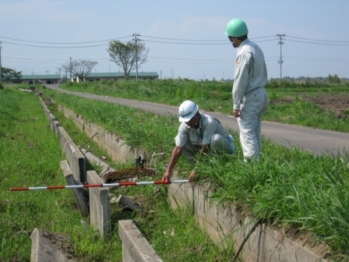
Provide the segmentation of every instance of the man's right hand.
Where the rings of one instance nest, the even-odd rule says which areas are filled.
[[[241,117],[240,116],[240,110],[234,109],[232,113],[235,118]]]
[[[171,182],[171,178],[170,180],[171,176],[171,172],[167,171],[166,171],[163,176],[162,181],[165,182]]]

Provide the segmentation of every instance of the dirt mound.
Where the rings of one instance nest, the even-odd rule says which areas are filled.
[[[321,96],[311,97],[307,97],[306,100],[316,104],[317,105],[326,111],[331,111],[339,118],[349,118],[349,96],[347,95],[341,95],[337,94],[335,95]]]
[[[342,119],[349,119],[349,95],[347,94],[326,94],[328,95],[314,96],[307,96],[303,97],[304,101],[305,101],[316,104],[327,112],[331,112],[334,113],[337,118]],[[295,97],[282,97],[284,98],[276,99],[270,101],[270,104],[279,104],[277,105],[284,104],[293,103],[296,99]]]

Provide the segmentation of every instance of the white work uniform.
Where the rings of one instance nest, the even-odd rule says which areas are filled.
[[[233,97],[233,109],[240,110],[240,116],[237,120],[240,128],[240,139],[245,160],[248,159],[258,159],[261,149],[261,119],[268,106],[268,98],[265,88],[264,88],[267,82],[267,70],[263,53],[259,46],[247,39],[245,39],[237,49],[235,64],[235,76],[232,93]]]
[[[175,138],[175,142],[176,146],[183,148],[183,155],[190,161],[194,160],[194,156],[200,150],[203,145],[209,145],[209,151],[222,152],[229,154],[235,154],[234,138],[228,133],[218,120],[209,115],[201,113],[200,116],[199,124],[197,128],[193,128],[189,126],[183,122],[179,127],[177,136]]]

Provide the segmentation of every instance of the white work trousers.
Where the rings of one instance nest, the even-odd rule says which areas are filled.
[[[244,96],[242,104],[240,108],[240,116],[237,120],[239,125],[240,131],[240,140],[245,160],[249,159],[254,160],[258,159],[259,157],[262,145],[261,144],[261,120],[268,106],[268,99],[266,91],[264,87],[262,87],[251,91]]]
[[[218,153],[235,154],[236,152],[235,146],[234,143],[234,139],[230,134],[228,139],[219,134],[213,134],[211,137],[209,146],[208,151],[209,149],[208,154],[213,153]],[[183,151],[182,153],[185,158],[189,161],[194,162],[195,158],[195,154],[197,154],[200,150],[202,146],[200,145],[193,145],[189,140],[183,147]]]

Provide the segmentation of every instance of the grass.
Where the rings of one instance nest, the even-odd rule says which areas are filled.
[[[97,232],[88,226],[89,222],[80,215],[70,190],[11,192],[7,190],[12,187],[51,185],[60,185],[65,184],[64,178],[59,166],[60,161],[64,160],[58,139],[52,132],[37,97],[33,93],[21,92],[5,87],[0,94],[0,156],[2,160],[0,166],[0,261],[30,261],[31,245],[30,235],[34,228],[62,235],[63,239],[60,243],[64,250],[72,255],[80,261],[122,261],[121,254],[121,244],[117,231],[117,219],[134,219],[161,257],[168,261],[174,261],[181,259],[188,261],[226,261],[233,256],[232,249],[221,250],[212,243],[204,232],[197,228],[196,223],[191,210],[178,208],[174,211],[168,207],[165,188],[155,187],[124,188],[114,191],[115,195],[123,194],[140,199],[144,207],[143,213],[130,213],[120,212],[120,207],[112,204],[112,215],[113,223],[111,236],[105,239],[101,238]],[[96,155],[106,154],[88,138],[78,131],[71,121],[58,114],[59,121],[78,144],[90,147]],[[120,107],[117,112],[124,116],[131,113],[128,109]],[[89,104],[80,99],[76,105],[83,110]],[[149,116],[139,112],[139,116],[145,125]],[[87,114],[100,116],[99,111],[94,110]],[[127,125],[134,127],[138,126],[134,122],[128,120]],[[111,112],[112,116],[106,116],[105,120],[117,116]],[[111,128],[115,128],[111,119],[109,123]],[[113,163],[118,169],[122,166]]]
[[[0,261],[30,261],[31,245],[30,235],[34,228],[44,231],[63,234],[65,238],[64,243],[71,252],[83,262],[85,257],[89,257],[86,261],[97,261],[104,256],[103,251],[108,245],[115,253],[106,257],[111,258],[115,257],[117,261],[121,259],[120,241],[115,236],[106,243],[98,238],[97,234],[90,228],[86,228],[82,225],[88,223],[80,214],[76,207],[72,192],[68,190],[47,191],[49,190],[35,191],[9,192],[8,189],[12,187],[51,185],[66,184],[59,166],[60,161],[64,159],[61,150],[58,139],[51,131],[38,99],[33,93],[18,92],[5,88],[0,95],[0,110],[1,114],[0,129],[0,155],[1,159],[0,166],[0,237]]]
[[[129,80],[76,83],[68,83],[61,87],[73,91],[88,92],[100,95],[112,96],[131,99],[148,101],[178,106],[183,101],[187,99],[194,100],[203,109],[207,111],[214,111],[226,114],[231,114],[232,106],[231,82],[205,81],[198,82],[191,80],[177,80],[168,79],[164,80],[147,80],[141,81]],[[306,97],[338,95],[349,98],[349,85],[345,83],[338,85],[327,83],[309,83],[305,85],[285,82],[282,87],[275,85],[275,82],[269,82],[266,87],[270,101],[270,106],[264,118],[264,120],[293,124],[316,128],[345,132],[349,132],[349,126],[347,122],[349,119],[349,113],[344,114],[344,118],[339,119],[332,112],[324,110],[317,105],[308,101]],[[295,98],[286,103],[272,103],[281,99],[290,97]]]
[[[263,153],[259,162],[251,164],[243,163],[241,154],[234,161],[226,156],[203,158],[198,169],[197,183],[208,183],[212,185],[213,193],[210,198],[221,203],[226,201],[233,202],[245,215],[251,215],[270,224],[300,233],[311,233],[316,241],[326,241],[330,248],[332,259],[336,261],[347,261],[349,257],[347,246],[349,229],[348,189],[349,155],[341,157],[334,155],[317,157],[297,149],[287,149],[263,140]],[[100,124],[106,129],[125,138],[128,143],[145,148],[149,152],[166,152],[166,161],[173,147],[173,139],[168,139],[175,136],[179,121],[173,117],[164,117],[121,106],[64,95],[48,90],[43,90],[45,94],[50,96],[58,103],[66,106],[78,113],[84,115],[85,119]],[[141,217],[133,216],[161,256],[165,257],[184,258],[180,254],[187,254],[186,246],[188,242],[193,244],[193,249],[200,253],[203,249],[208,258],[218,257],[222,261],[228,261],[222,258],[223,252],[213,249],[206,251],[211,244],[202,240],[202,245],[195,243],[195,239],[190,239],[184,243],[186,232],[180,232],[183,225],[196,223],[192,220],[182,220],[190,216],[190,211],[180,210],[173,213],[170,216],[162,209],[156,216],[151,212],[146,214],[151,220],[142,220]],[[163,194],[154,190],[149,192],[137,191],[138,192],[127,191],[127,194],[145,194],[158,197],[148,197],[149,201],[161,207]],[[176,85],[178,90],[171,95],[160,99],[176,105],[175,98],[179,101],[185,84],[180,80]],[[182,176],[186,178],[191,167],[181,160],[179,167]],[[136,88],[131,81],[126,83],[122,92],[137,94]],[[219,108],[220,102],[215,100],[213,94],[210,103],[215,108]],[[242,148],[235,133],[236,143],[240,154]],[[101,249],[101,245],[93,244],[91,250]],[[168,234],[163,232],[174,232],[176,237],[171,238]],[[286,90],[280,90],[280,95],[272,95],[281,98]],[[166,249],[174,246],[174,250],[180,250],[179,254],[171,250]],[[201,88],[209,88],[210,83],[204,83]],[[86,241],[84,246],[87,250],[89,245]],[[86,138],[82,138],[82,142],[86,144]],[[79,243],[81,238],[73,238]],[[166,226],[160,226],[162,220]],[[182,241],[183,247],[177,247]],[[202,261],[213,261],[205,259],[201,257]],[[158,172],[158,178],[163,175]],[[14,123],[5,123],[10,126]],[[287,115],[288,109],[283,114]],[[193,257],[191,261],[197,261]],[[219,87],[216,92],[220,93]],[[165,248],[166,254],[162,253]],[[233,255],[227,254],[228,258]],[[178,223],[180,227],[175,228]],[[178,237],[184,235],[183,239]],[[147,91],[152,93],[156,91]]]
[[[347,248],[349,229],[348,191],[349,179],[347,175],[349,171],[349,155],[341,157],[335,155],[317,156],[295,149],[288,149],[272,144],[268,141],[263,141],[263,154],[259,162],[252,164],[245,164],[239,155],[235,161],[225,157],[213,157],[205,159],[198,168],[198,183],[209,183],[213,185],[214,193],[211,197],[219,202],[231,201],[246,214],[250,215],[274,225],[300,233],[311,233],[317,242],[325,241],[329,246],[332,253],[332,258],[339,261],[349,259],[349,254]],[[116,105],[93,102],[81,102],[80,98],[69,99],[63,95],[48,91],[55,99],[75,110],[84,111],[87,118],[92,121],[98,121],[101,115],[106,119],[114,119],[116,113],[120,119],[132,114],[132,121],[126,121],[122,127],[110,126],[102,121],[100,123],[111,130],[118,130],[119,134],[123,136],[135,130],[143,130],[153,135],[145,139],[140,139],[143,135],[133,135],[127,138],[135,142],[134,144],[156,152],[165,151],[168,158],[174,143],[167,137],[174,137],[178,126],[177,119],[155,116],[142,111],[122,108],[119,112]],[[305,103],[301,98],[295,108],[291,107],[294,111],[285,108],[284,113],[289,112],[289,116],[299,111],[299,107],[309,112],[308,107],[303,107]],[[97,116],[87,113],[87,107],[78,108],[84,103],[90,103],[90,108],[98,108],[102,112]],[[315,106],[313,113],[306,116],[309,118],[316,117],[320,113]],[[132,110],[124,116],[120,115],[126,110]],[[190,170],[181,162],[183,169]],[[236,143],[240,152],[238,137]],[[274,107],[271,111],[277,111]],[[327,119],[323,121],[331,122]]]

